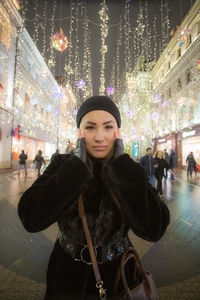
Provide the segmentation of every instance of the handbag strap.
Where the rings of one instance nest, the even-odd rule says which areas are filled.
[[[98,264],[97,262],[95,253],[94,248],[91,237],[87,222],[86,216],[85,214],[83,201],[82,194],[79,195],[78,201],[79,215],[82,220],[83,225],[85,233],[86,241],[87,241],[88,247],[89,252],[92,263],[94,273],[96,281],[96,287],[97,287],[99,291],[100,299],[106,299],[106,290],[104,290],[103,286],[103,282],[100,274]]]

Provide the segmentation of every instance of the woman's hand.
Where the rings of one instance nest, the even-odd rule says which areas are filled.
[[[121,138],[121,135],[120,128],[117,128],[116,132],[115,130],[115,135],[114,150],[114,157],[112,158],[115,158],[123,154],[124,154],[124,147],[123,142]]]
[[[86,163],[86,157],[85,140],[84,133],[79,127],[78,132],[78,138],[76,143],[76,147],[74,151],[74,154],[79,158],[85,163]]]

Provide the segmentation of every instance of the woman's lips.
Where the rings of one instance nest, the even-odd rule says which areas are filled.
[[[94,146],[93,149],[97,151],[104,151],[106,148],[106,146]]]

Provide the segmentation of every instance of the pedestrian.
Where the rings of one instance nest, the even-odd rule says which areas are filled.
[[[176,156],[174,151],[173,150],[173,149],[170,150],[169,163],[169,168],[171,171],[171,180],[174,180],[174,169],[176,165]]]
[[[68,154],[72,153],[73,155],[73,150],[74,152],[72,143],[68,140],[68,142],[66,150],[66,154]]]
[[[33,161],[33,163],[37,164],[36,165],[36,169],[38,170],[38,177],[41,175],[40,172],[42,164],[42,162],[45,166],[46,164],[44,158],[42,155],[42,151],[40,150],[39,150],[37,155],[35,157]]]
[[[119,110],[112,100],[105,96],[93,96],[84,101],[78,110],[76,120],[78,131],[78,138],[74,154],[58,154],[45,171],[21,197],[18,207],[18,214],[25,228],[30,232],[37,232],[45,229],[57,221],[59,229],[59,235],[49,260],[47,275],[47,284],[45,300],[61,300],[70,299],[77,300],[88,299],[95,300],[99,298],[84,232],[83,226],[78,211],[78,198],[82,193],[87,221],[95,249],[104,286],[107,291],[108,299],[117,299],[113,295],[113,288],[122,253],[127,246],[131,245],[126,234],[130,228],[140,237],[152,242],[158,241],[164,233],[169,223],[169,211],[165,203],[161,201],[156,192],[149,183],[146,175],[142,167],[131,159],[128,154],[124,154],[124,149],[120,131],[121,121]]]
[[[27,170],[26,161],[28,157],[27,154],[24,153],[24,150],[22,150],[20,155],[19,156],[18,172],[18,176],[20,175],[20,171],[22,167],[23,165],[24,167],[25,175],[27,175]]]
[[[169,155],[166,149],[164,149],[163,152],[163,156],[167,163],[168,166],[169,164]],[[164,168],[164,178],[166,178],[167,180],[168,174],[168,169],[166,168]]]
[[[196,162],[194,157],[193,152],[190,152],[187,157],[186,159],[187,169],[187,177],[189,180],[189,174],[192,180],[192,174],[194,170],[195,172],[195,176],[196,174]]]
[[[155,169],[155,176],[157,180],[157,191],[161,199],[165,198],[164,197],[163,195],[162,184],[162,180],[164,176],[164,169],[167,169],[168,171],[169,166],[167,162],[164,158],[164,152],[160,151],[156,151],[155,156],[154,154],[154,159],[155,163],[159,166]]]
[[[140,163],[144,168],[149,180],[149,181],[154,188],[155,188],[155,167],[157,166],[154,161],[154,159],[152,155],[152,148],[150,147],[149,146],[146,150],[146,155],[144,156],[140,159]]]
[[[55,156],[59,154],[59,149],[57,149],[55,153],[53,153],[51,157],[51,162],[55,157]]]

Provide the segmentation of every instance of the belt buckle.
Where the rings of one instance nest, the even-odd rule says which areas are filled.
[[[80,257],[82,261],[83,262],[88,265],[92,265],[92,261],[88,261],[84,259],[83,254],[84,256],[84,252],[87,248],[90,256],[89,248],[88,245],[86,245],[81,249],[80,253]],[[94,247],[94,251],[97,258],[97,248],[99,247]],[[97,261],[98,264],[102,264],[102,262]]]

